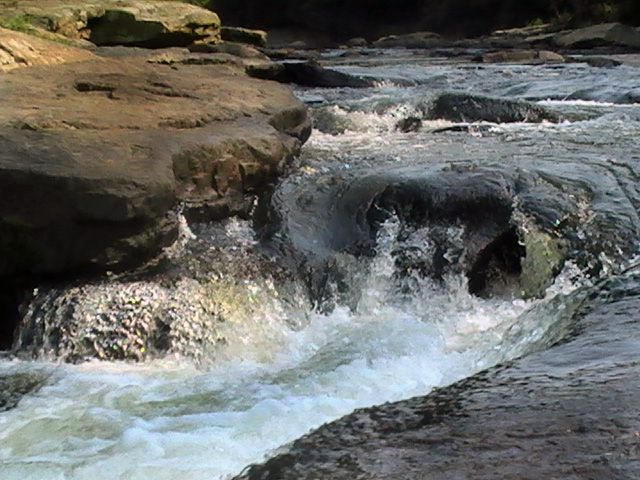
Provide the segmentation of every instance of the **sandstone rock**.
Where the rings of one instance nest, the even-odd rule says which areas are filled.
[[[24,66],[54,64],[86,60],[94,57],[94,55],[88,51],[58,43],[55,43],[19,32],[0,28],[0,71],[5,71]]]
[[[267,31],[237,27],[222,26],[221,29],[221,38],[223,41],[232,42],[244,43],[260,47],[267,47]]]
[[[117,270],[138,264],[175,239],[177,224],[170,211],[177,201],[201,203],[251,199],[263,181],[274,180],[283,161],[298,150],[311,131],[306,109],[286,87],[245,77],[241,66],[221,64],[215,66],[174,64],[171,68],[139,58],[121,59],[96,59],[78,63],[20,69],[0,75],[0,96],[4,101],[0,117],[0,252],[0,277],[39,274],[57,274],[79,269],[95,271]]]
[[[233,42],[224,42],[220,43],[197,43],[190,46],[188,51],[202,53],[224,53],[243,58],[249,58],[269,60],[269,57],[261,52],[257,49],[246,44]]]
[[[373,42],[371,46],[375,48],[407,48],[412,49],[431,48],[442,45],[442,41],[440,35],[432,32],[416,32],[411,34],[401,35],[394,35],[381,38]]]
[[[465,93],[444,93],[437,97],[430,108],[428,114],[428,118],[435,119],[443,119],[458,122],[471,122],[484,121],[496,123],[515,122],[538,122],[547,121],[558,122],[556,115],[542,107],[529,102],[492,98]]]
[[[591,48],[601,46],[623,46],[627,47],[640,48],[640,32],[635,28],[618,23],[608,23],[595,25],[584,28],[558,34],[554,39],[555,44],[560,47],[567,48]]]
[[[54,2],[41,2],[26,0],[17,4],[14,11],[28,15],[36,22],[54,32],[73,38],[85,38],[98,45],[124,45],[150,47],[185,46],[200,40],[216,41],[220,39],[220,20],[214,12],[186,3],[170,1],[130,0],[114,0],[71,2],[62,0]]]

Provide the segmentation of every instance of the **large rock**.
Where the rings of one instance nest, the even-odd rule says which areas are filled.
[[[0,96],[4,101],[0,117],[0,246],[0,278],[19,275],[56,274],[78,270],[121,269],[138,264],[175,239],[178,224],[170,211],[178,200],[202,208],[208,204],[212,219],[227,216],[235,211],[224,206],[250,203],[257,190],[277,176],[284,160],[297,151],[311,130],[305,107],[286,87],[245,77],[242,68],[233,64],[197,65],[148,63],[144,58],[96,59],[78,63],[20,69],[0,75]]]
[[[618,23],[608,23],[595,25],[559,34],[554,37],[554,41],[557,46],[565,48],[591,48],[601,46],[620,46],[636,48],[640,48],[640,32],[638,29]]]
[[[95,57],[91,53],[85,50],[49,41],[19,32],[0,28],[0,71],[5,71],[24,66],[54,64],[85,60]]]
[[[214,12],[186,3],[171,1],[125,0],[111,0],[72,2],[61,0],[37,1],[23,0],[8,7],[14,15],[25,15],[35,23],[52,31],[70,38],[85,38],[98,45],[123,45],[149,47],[186,46],[196,41],[202,40],[213,41],[220,40],[220,19]]]
[[[545,121],[558,122],[557,116],[543,107],[529,102],[494,98],[465,93],[444,93],[436,98],[429,110],[427,116],[432,119],[443,119],[458,122],[472,122],[483,121],[497,123],[520,122],[530,122],[534,123]]]

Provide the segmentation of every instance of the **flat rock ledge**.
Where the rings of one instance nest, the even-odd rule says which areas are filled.
[[[18,68],[0,75],[0,190],[0,279],[126,269],[141,263],[175,240],[179,225],[173,210],[179,202],[198,211],[202,220],[216,220],[246,210],[262,187],[277,178],[283,166],[309,136],[311,127],[306,107],[284,85],[250,78],[244,72],[244,67],[224,56],[216,62],[188,63],[160,63],[138,56],[126,58],[91,58],[78,62]]]
[[[574,318],[568,339],[548,349],[481,373],[445,388],[438,389],[426,396],[359,410],[322,427],[293,443],[267,462],[247,468],[236,480],[314,480],[322,478],[337,480],[493,479],[534,480],[546,478],[567,480],[600,479],[636,479],[640,470],[640,419],[638,412],[640,393],[640,365],[637,347],[640,337],[637,312],[640,307],[640,273],[636,271],[610,279],[585,301]]]

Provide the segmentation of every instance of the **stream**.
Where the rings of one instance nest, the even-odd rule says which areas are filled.
[[[315,428],[361,408],[423,395],[500,363],[549,347],[567,334],[573,312],[598,281],[634,264],[640,237],[640,104],[629,103],[640,94],[640,76],[634,67],[596,68],[583,63],[543,65],[465,63],[400,52],[378,51],[357,60],[329,51],[323,61],[347,73],[391,79],[374,88],[294,89],[313,111],[316,129],[289,173],[277,186],[269,202],[274,224],[255,233],[249,220],[232,219],[215,226],[188,227],[170,255],[174,264],[194,261],[204,250],[224,253],[225,278],[212,264],[160,289],[141,279],[114,278],[112,284],[79,291],[83,306],[76,309],[90,317],[106,291],[141,292],[161,304],[167,295],[185,294],[168,307],[187,325],[196,297],[214,294],[227,316],[215,326],[217,337],[205,346],[196,333],[173,338],[174,352],[138,363],[94,360],[75,364],[57,362],[68,346],[52,352],[44,338],[31,356],[0,355],[0,377],[36,375],[43,385],[22,397],[16,407],[0,413],[0,476],[3,480],[166,479],[205,480],[228,479]],[[440,93],[453,91],[532,101],[563,118],[559,123],[467,123],[423,118],[424,108]],[[520,253],[517,272],[508,271],[492,285],[472,286],[483,252],[533,250],[537,244],[526,235],[541,230],[560,241],[563,260],[543,267],[554,273],[527,293],[522,273],[528,270]],[[276,263],[308,273],[288,280],[286,289],[271,275],[232,276],[235,268],[251,262],[257,252]],[[33,321],[55,326],[64,294],[41,291],[26,309]],[[423,119],[417,131],[399,132],[395,124],[409,116]],[[458,192],[471,199],[448,210]],[[426,218],[414,212],[423,204],[433,210]],[[487,210],[481,200],[485,198],[503,214]]]

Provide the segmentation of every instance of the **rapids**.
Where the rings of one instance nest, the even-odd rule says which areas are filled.
[[[425,394],[497,364],[547,347],[566,336],[573,313],[598,278],[617,272],[633,261],[638,245],[640,106],[632,103],[640,93],[640,79],[635,68],[600,69],[577,63],[564,65],[475,65],[378,52],[372,59],[346,62],[331,52],[325,61],[349,73],[410,80],[413,86],[397,86],[392,80],[372,89],[297,89],[297,95],[312,104],[317,128],[287,177],[277,186],[270,201],[276,220],[256,236],[247,221],[231,220],[222,227],[223,240],[196,228],[185,233],[172,258],[188,259],[190,244],[225,245],[225,261],[247,262],[242,253],[264,243],[267,254],[293,268],[311,269],[324,279],[300,278],[297,282],[311,287],[314,307],[301,297],[304,286],[284,294],[259,281],[238,282],[247,299],[214,328],[223,341],[197,356],[188,348],[140,363],[91,361],[75,365],[57,362],[46,351],[35,360],[8,354],[0,358],[0,378],[21,374],[41,375],[44,385],[24,396],[16,407],[0,413],[0,476],[3,480],[142,479],[227,479],[314,428],[359,408]],[[544,295],[517,295],[520,283],[495,295],[477,296],[469,293],[468,267],[476,261],[463,250],[475,241],[475,222],[463,215],[420,223],[401,209],[401,201],[392,195],[386,204],[380,192],[411,180],[436,190],[449,172],[480,172],[459,188],[499,176],[510,196],[505,196],[505,228],[515,225],[521,243],[529,232],[549,219],[549,210],[567,211],[566,217],[550,219],[556,236],[566,239],[566,258],[546,285]],[[440,91],[462,91],[535,101],[563,117],[560,123],[471,124],[466,131],[437,131],[454,124],[440,120],[424,120],[417,132],[401,133],[394,128],[399,119],[422,115],[424,108]],[[393,205],[381,218],[362,220],[362,204],[370,212]],[[437,275],[420,274],[434,267],[436,252],[447,263]],[[480,229],[479,252],[491,244]],[[416,252],[411,259],[399,261],[399,252]],[[183,309],[182,321],[188,323],[189,308]]]

